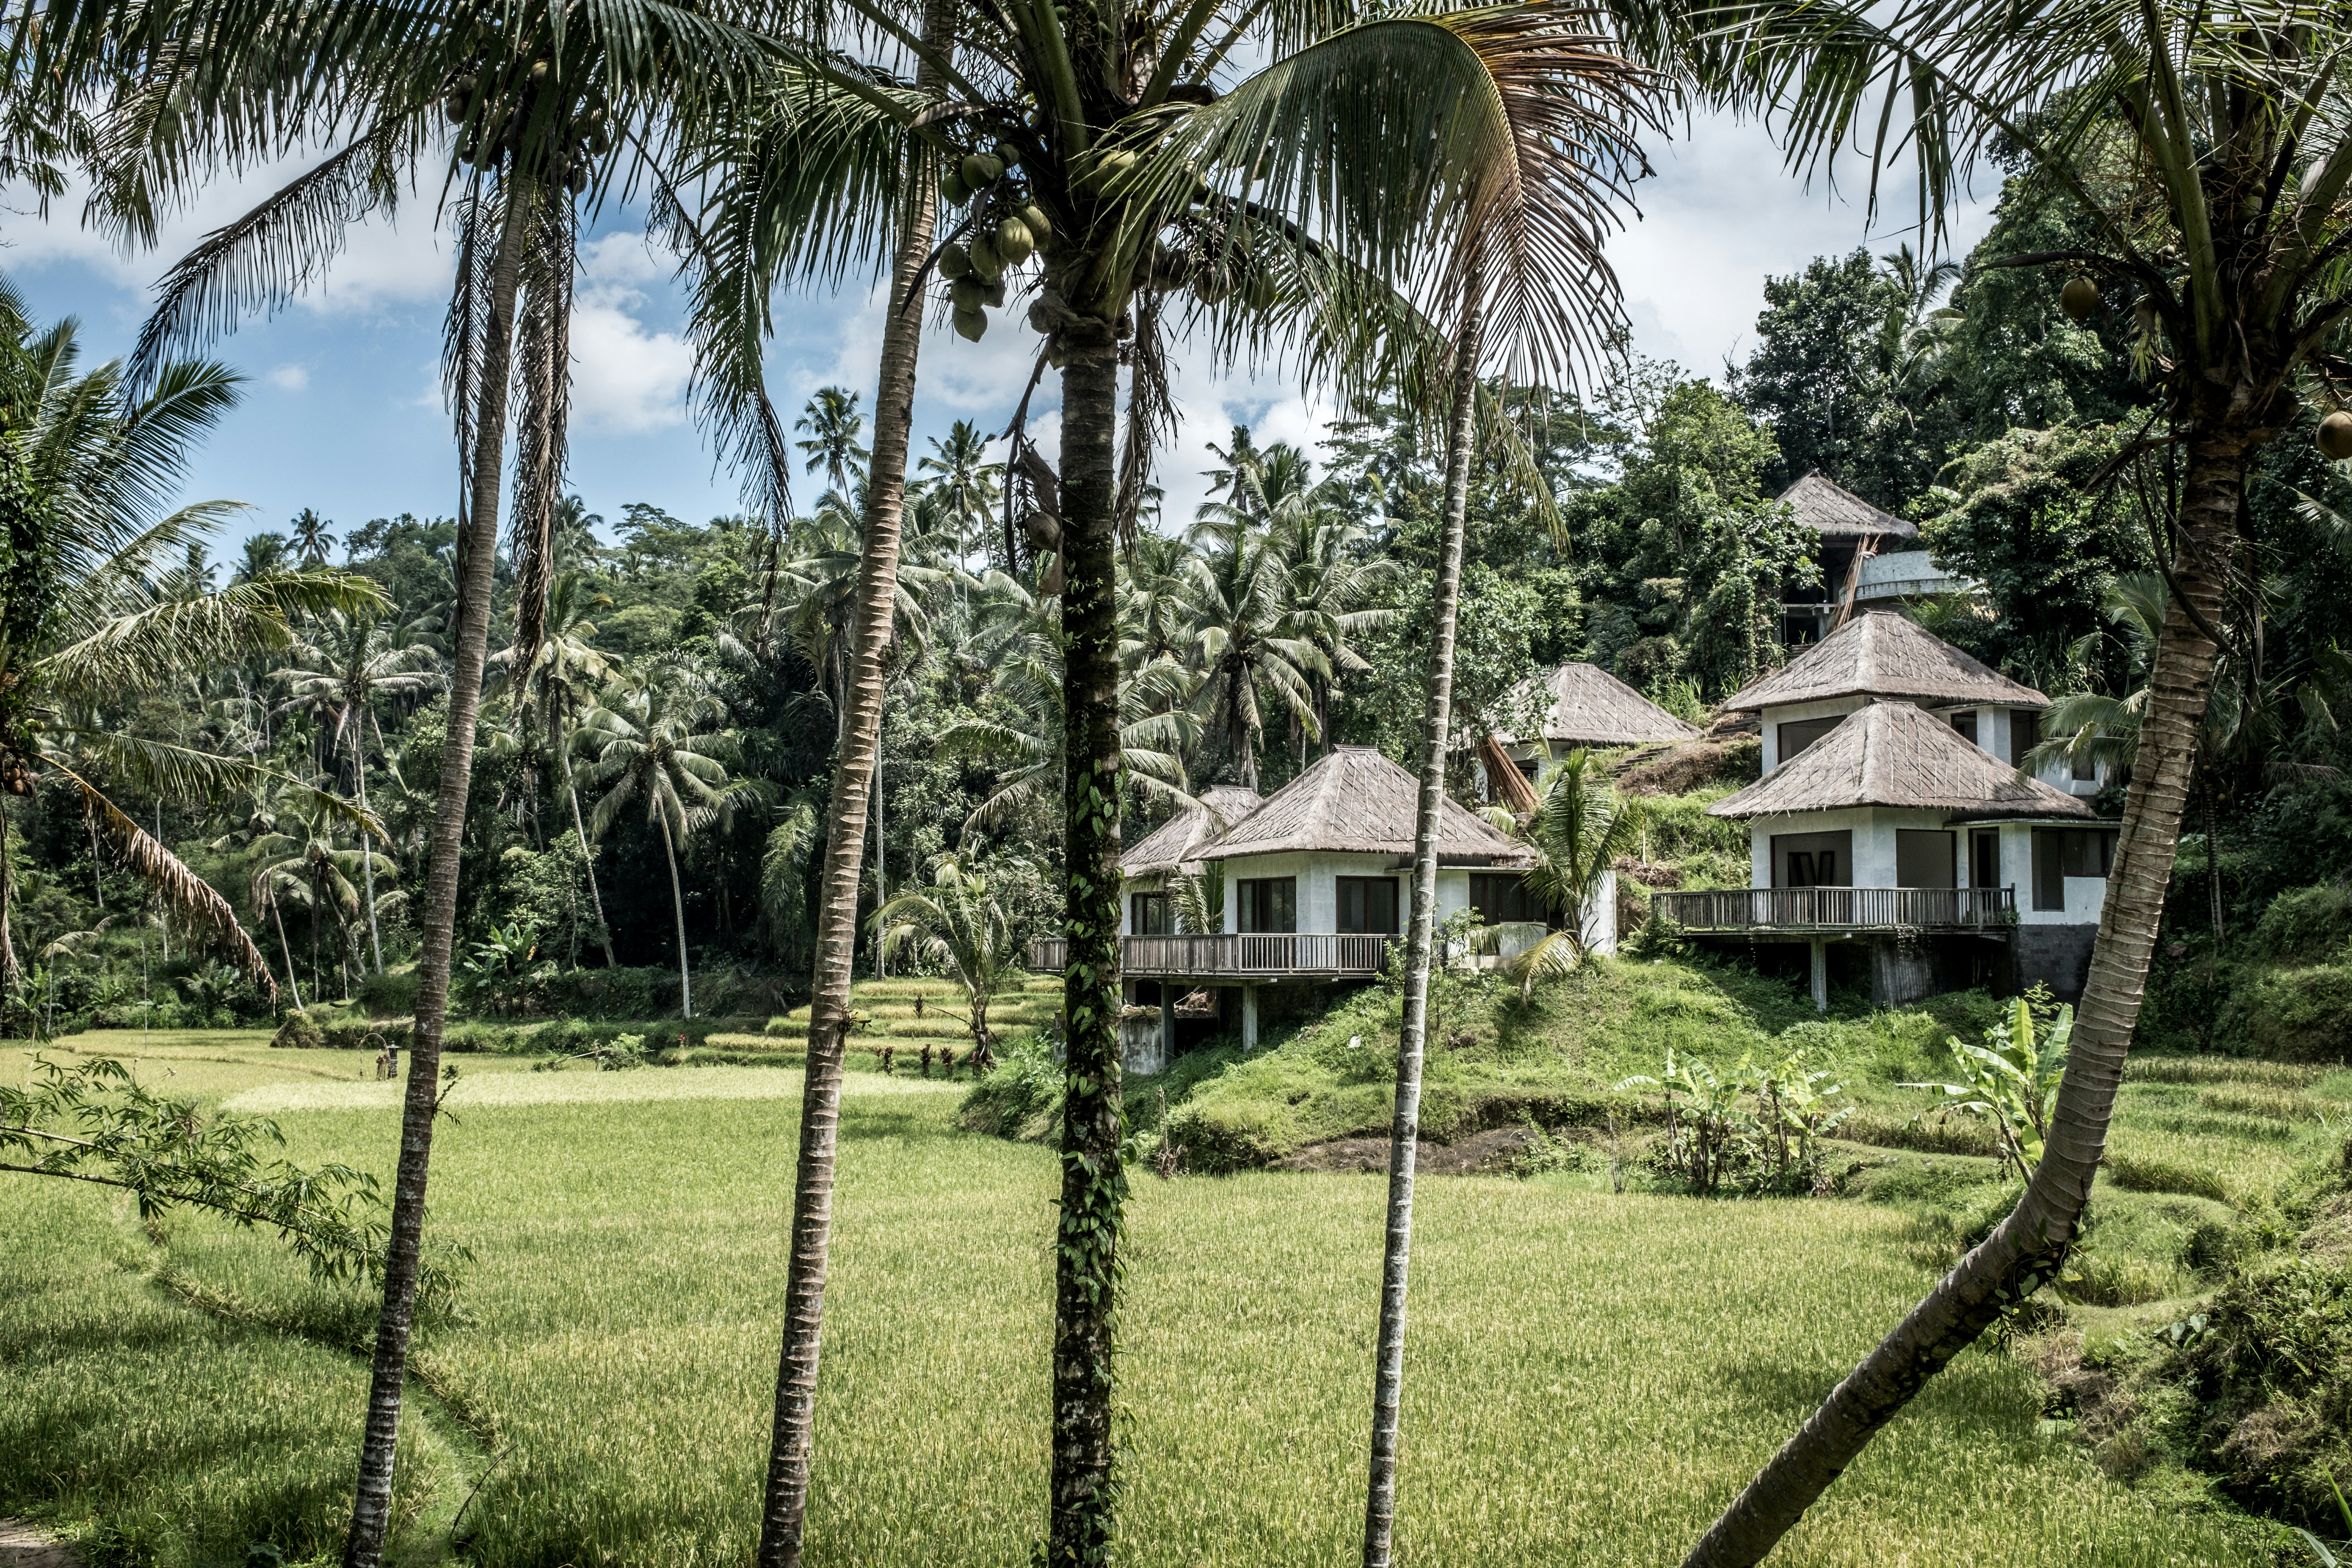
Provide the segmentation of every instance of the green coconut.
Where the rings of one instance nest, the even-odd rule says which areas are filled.
[[[1001,278],[1005,268],[1003,260],[990,235],[983,233],[972,241],[969,249],[971,272],[984,282],[993,282]]]
[[[1034,248],[1034,237],[1023,219],[1017,216],[1009,216],[1003,219],[997,226],[994,237],[997,251],[1010,266],[1017,267],[1027,260]]]
[[[968,200],[971,193],[956,171],[950,170],[940,178],[939,192],[942,204],[949,206],[959,206]]]
[[[1017,215],[1030,232],[1036,249],[1042,252],[1050,252],[1053,247],[1054,231],[1050,221],[1042,207],[1033,201],[1018,208]]]
[[[950,286],[950,296],[954,308],[958,312],[980,310],[985,302],[986,288],[977,279],[967,276],[958,279]]]
[[[987,307],[1001,308],[1005,304],[1007,291],[1005,283],[1000,281],[983,286],[982,292],[982,303]]]
[[[971,342],[977,342],[984,335],[988,323],[988,319],[984,310],[959,309],[952,315],[952,325],[959,335]]]
[[[1100,155],[1087,178],[1087,187],[1099,194],[1108,192],[1135,167],[1138,161],[1135,153],[1114,149]]]
[[[1013,169],[1020,164],[1020,150],[1009,142],[1000,141],[995,144],[994,155],[1005,169]]]
[[[2068,317],[2077,322],[2086,321],[2096,312],[2100,300],[2099,289],[2095,282],[2089,279],[2078,277],[2069,280],[2063,289],[2060,299],[2062,309]]]
[[[951,281],[964,277],[971,271],[971,263],[969,252],[961,243],[950,242],[941,247],[938,254],[937,268],[941,277]]]
[[[992,154],[977,153],[966,155],[961,162],[957,171],[965,185],[974,192],[985,189],[1001,178],[1004,171],[1004,164]]]
[[[1253,268],[1243,284],[1243,298],[1252,310],[1264,311],[1272,308],[1277,300],[1278,291],[1275,279],[1270,273],[1259,268]]]
[[[2323,454],[2331,460],[2352,459],[2352,412],[2338,410],[2328,415],[2321,421],[2316,433],[2316,445]]]

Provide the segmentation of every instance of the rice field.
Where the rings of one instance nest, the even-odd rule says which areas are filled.
[[[434,1226],[475,1253],[460,1315],[421,1334],[417,1365],[433,1395],[406,1428],[403,1550],[429,1562],[470,1486],[456,1560],[500,1568],[740,1564],[753,1542],[775,1357],[799,1073],[773,1067],[526,1073],[526,1063],[466,1058],[453,1121],[436,1134]],[[1909,1219],[1879,1205],[1610,1195],[1574,1181],[1454,1178],[1422,1184],[1399,1550],[1406,1563],[1670,1563],[1815,1401],[1929,1281]],[[181,1216],[151,1236],[109,1194],[4,1176],[11,1219],[0,1238],[0,1508],[82,1531],[106,1560],[196,1568],[268,1541],[295,1560],[332,1554],[357,1438],[367,1302],[313,1286],[266,1240]],[[1052,1153],[959,1131],[947,1086],[856,1071],[846,1097],[810,1561],[819,1564],[1024,1564],[1043,1520]],[[1133,1205],[1123,1339],[1124,1565],[1346,1563],[1357,1542],[1384,1184],[1360,1175],[1264,1174],[1139,1183]],[[2074,1446],[2041,1436],[2032,1380],[2003,1352],[1966,1353],[1835,1488],[1773,1561],[1815,1568],[1944,1564],[2249,1564],[2268,1560],[2221,1524],[2111,1484]],[[141,1073],[279,1120],[299,1159],[341,1158],[389,1173],[398,1109],[352,1053],[270,1052],[225,1039],[149,1047]],[[21,1075],[24,1053],[0,1050],[0,1074]]]

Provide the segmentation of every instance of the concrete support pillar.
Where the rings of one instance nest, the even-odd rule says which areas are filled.
[[[1243,1046],[1245,1052],[1255,1049],[1258,1038],[1258,987],[1255,984],[1244,984],[1242,988],[1242,1033]]]
[[[1816,938],[1810,942],[1810,970],[1811,994],[1817,1011],[1826,1012],[1829,1000],[1828,963],[1827,957],[1828,944],[1825,939]]]
[[[1160,988],[1160,1055],[1164,1071],[1166,1064],[1172,1062],[1174,1055],[1176,988],[1173,983],[1163,982]]]

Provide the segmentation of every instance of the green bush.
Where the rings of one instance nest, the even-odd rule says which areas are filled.
[[[960,1123],[970,1130],[1006,1138],[1040,1138],[1058,1121],[1064,1089],[1064,1069],[1054,1060],[1050,1047],[1034,1034],[1012,1039],[998,1053],[997,1065],[968,1092],[959,1110]]]
[[[370,974],[363,979],[359,988],[358,1000],[362,1009],[373,1017],[404,1019],[413,1016],[420,979],[414,970],[404,972]]]
[[[2352,942],[2352,888],[2336,883],[2299,889],[2281,894],[2267,907],[2252,932],[2252,944],[2260,954],[2275,959],[2309,961],[2324,959]]]
[[[2352,963],[2249,971],[2222,1008],[2217,1031],[2220,1040],[2232,1049],[2272,1059],[2302,1062],[2338,1061],[2352,1058]]]

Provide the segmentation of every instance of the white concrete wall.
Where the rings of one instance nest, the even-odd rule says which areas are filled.
[[[1129,895],[1139,892],[1150,892],[1165,890],[1170,880],[1161,874],[1123,878],[1119,904],[1120,915],[1119,936],[1132,935],[1133,907]]]
[[[1238,932],[1239,881],[1294,876],[1297,881],[1297,932],[1329,933],[1337,931],[1337,879],[1342,877],[1388,877],[1398,884],[1398,925],[1409,924],[1412,889],[1410,867],[1391,868],[1392,856],[1325,853],[1295,853],[1231,858],[1224,862],[1227,878],[1224,931]],[[1440,867],[1437,875],[1437,919],[1441,921],[1470,905],[1470,870]],[[1123,910],[1122,933],[1132,912]]]
[[[1760,716],[1762,730],[1762,773],[1769,774],[1780,765],[1781,760],[1778,754],[1778,724],[1786,721],[1801,721],[1853,712],[1865,705],[1865,699],[1856,696],[1764,709]]]
[[[2016,906],[2020,923],[2042,925],[2097,925],[2102,914],[2106,879],[2070,877],[2063,879],[2065,908],[2062,910],[2038,910],[2033,908],[2031,825],[2002,825],[2001,842],[2003,881],[2016,888]]]

